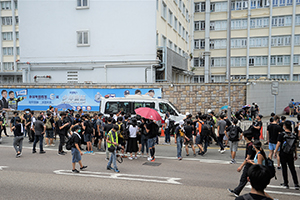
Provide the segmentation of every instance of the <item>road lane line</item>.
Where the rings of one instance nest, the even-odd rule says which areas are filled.
[[[8,168],[8,166],[0,166],[0,170],[1,172],[4,168]]]
[[[201,163],[216,164],[223,164],[235,166],[236,164],[230,164],[230,161],[228,160],[218,160],[214,159],[190,158],[182,158],[184,159],[180,162],[185,161],[200,161]],[[156,158],[165,159],[174,160],[178,160],[178,158],[177,157],[169,156],[171,157],[165,156],[155,156]],[[104,155],[107,153],[103,152],[95,152],[92,154],[84,154],[87,155]],[[44,148],[44,150],[49,151],[57,151],[57,149],[49,148]],[[0,147],[3,147],[12,148],[12,146],[4,145],[0,145]],[[23,145],[23,149],[28,149],[32,150],[32,147],[24,147]],[[300,166],[300,165],[295,165],[296,168],[299,168]],[[64,151],[69,152],[71,152],[72,151],[66,150]],[[237,164],[240,164],[243,162],[237,162]],[[276,164],[273,165],[277,166]],[[141,159],[143,159],[142,157]]]
[[[182,183],[178,182],[181,178],[166,177],[150,176],[144,175],[124,174],[109,173],[99,172],[82,171],[79,173],[72,173],[72,171],[70,170],[57,170],[53,173],[60,175],[80,176],[87,177],[103,178],[114,179],[123,180],[136,181],[151,182],[158,183],[177,184],[177,185]]]

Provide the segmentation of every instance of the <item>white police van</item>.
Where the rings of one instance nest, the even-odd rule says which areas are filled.
[[[165,115],[168,111],[170,114],[170,119],[174,120],[174,121],[178,122],[183,119],[184,119],[185,116],[181,114],[180,113],[172,103],[167,100],[155,98],[153,98],[147,95],[126,95],[125,97],[115,98],[111,97],[107,98],[101,98],[99,109],[100,112],[107,116],[110,114],[115,114],[121,111],[123,111],[126,113],[131,113],[131,115],[135,115],[136,114],[134,110],[141,107],[148,107],[154,109],[159,113],[163,120],[165,117]]]

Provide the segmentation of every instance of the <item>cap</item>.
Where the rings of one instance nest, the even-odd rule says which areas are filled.
[[[179,125],[183,125],[184,123],[183,119],[182,121],[181,119],[179,122]]]
[[[208,113],[211,113],[213,111],[210,109],[208,109]]]
[[[190,113],[188,112],[186,112],[186,116],[190,115]]]

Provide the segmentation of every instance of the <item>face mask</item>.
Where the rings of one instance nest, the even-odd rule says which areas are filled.
[[[78,132],[79,133],[82,131],[79,129]]]
[[[28,111],[24,112],[28,114],[30,112]]]

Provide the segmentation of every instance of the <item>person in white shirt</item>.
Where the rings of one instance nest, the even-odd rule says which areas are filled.
[[[133,159],[132,153],[134,152],[135,153],[135,157],[134,158],[137,159],[137,153],[138,149],[137,140],[137,135],[139,128],[137,125],[137,120],[134,118],[133,118],[129,127],[129,138],[127,148],[127,152],[131,153],[130,154],[129,160],[133,160]]]

